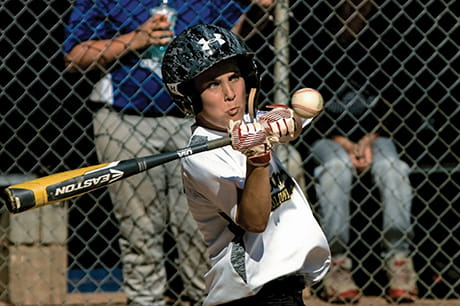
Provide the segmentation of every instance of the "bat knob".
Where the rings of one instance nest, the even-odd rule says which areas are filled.
[[[30,190],[13,188],[7,187],[1,195],[2,200],[10,213],[18,213],[32,208],[37,205],[35,205],[35,198],[33,192]]]

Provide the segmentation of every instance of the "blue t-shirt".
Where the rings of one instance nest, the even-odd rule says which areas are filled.
[[[84,41],[91,40],[109,39],[133,31],[150,17],[150,10],[161,4],[161,0],[77,0],[74,6],[65,30],[65,39],[62,52],[67,53],[76,45]],[[128,54],[114,63],[109,69],[112,83],[113,99],[112,103],[118,108],[127,108],[146,113],[159,114],[174,108],[174,104],[162,83],[161,76],[153,71],[142,57],[142,49],[140,52]],[[168,5],[177,10],[177,17],[175,29],[176,35],[191,26],[198,24],[214,24],[230,29],[244,11],[245,8],[235,1],[221,0],[204,1],[198,0],[170,0]]]

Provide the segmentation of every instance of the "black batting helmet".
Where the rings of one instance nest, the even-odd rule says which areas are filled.
[[[192,116],[196,115],[201,110],[202,106],[199,94],[194,91],[191,81],[199,75],[222,61],[232,58],[236,59],[242,75],[246,82],[246,87],[248,91],[252,88],[259,90],[259,78],[253,52],[250,51],[246,45],[237,35],[226,29],[213,25],[198,25],[188,28],[172,40],[167,49],[164,55],[162,63],[162,71],[163,81],[168,91],[172,98],[185,114]],[[254,109],[258,106],[254,104]]]

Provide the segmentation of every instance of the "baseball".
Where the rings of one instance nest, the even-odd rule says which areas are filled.
[[[309,88],[304,88],[296,91],[293,95],[291,101],[291,106],[294,111],[301,117],[307,119],[312,118],[316,116],[323,110],[323,106],[324,102],[322,97],[320,93],[316,90]]]

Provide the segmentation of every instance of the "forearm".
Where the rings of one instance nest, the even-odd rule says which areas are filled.
[[[249,4],[254,3],[260,5],[264,7],[269,7],[267,6],[273,5],[275,0],[239,0],[237,1],[244,5],[251,5]]]
[[[238,204],[236,219],[237,224],[247,231],[252,232],[262,232],[265,230],[271,210],[271,193],[270,178],[269,165],[256,167],[248,164],[245,186],[241,197]]]
[[[128,53],[139,48],[134,40],[135,32],[131,32],[109,40],[91,40],[83,42],[75,46],[69,53],[64,56],[67,71],[73,72],[83,70],[83,71],[95,69],[104,69],[105,66]]]
[[[362,145],[370,146],[375,141],[378,136],[378,134],[376,133],[371,133],[367,134],[360,139],[359,143]]]
[[[335,136],[331,138],[333,141],[341,145],[347,152],[351,152],[353,151],[354,143],[347,138],[343,136]]]

